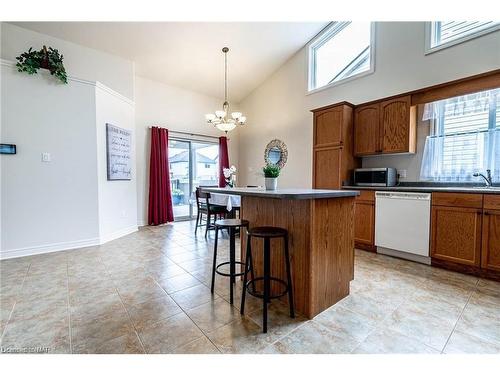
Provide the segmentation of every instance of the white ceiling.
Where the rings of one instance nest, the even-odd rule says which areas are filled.
[[[136,75],[217,97],[223,97],[223,56],[221,49],[227,45],[230,49],[228,56],[229,96],[232,101],[240,101],[267,78],[280,66],[301,48],[328,23],[326,22],[297,23],[293,22],[248,22],[228,23],[172,22],[20,22],[16,25],[129,59],[136,63]]]

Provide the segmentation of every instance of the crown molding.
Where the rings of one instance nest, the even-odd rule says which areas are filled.
[[[114,96],[132,106],[136,106],[135,105],[134,101],[128,98],[109,87],[102,83],[98,81],[93,81],[80,78],[72,75],[67,76],[68,81],[93,86],[105,92]],[[16,69],[16,63],[13,61],[4,59],[0,59],[0,65],[11,68]],[[39,74],[46,75],[51,75],[46,69],[39,70]]]

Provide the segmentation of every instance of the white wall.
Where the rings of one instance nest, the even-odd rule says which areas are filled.
[[[137,230],[137,177],[135,153],[135,128],[134,103],[121,96],[116,94],[99,84],[96,88],[96,124],[98,188],[99,214],[99,233],[101,242],[109,241]],[[132,133],[132,151],[131,155],[132,171],[131,181],[107,181],[106,122],[128,130]]]
[[[240,183],[245,184],[262,184],[260,169],[263,164],[263,152],[266,144],[273,138],[279,138],[287,144],[289,149],[288,162],[282,172],[279,184],[284,187],[310,187],[312,175],[312,115],[309,111],[315,108],[345,100],[356,104],[496,69],[500,67],[500,31],[428,55],[424,55],[424,22],[380,22],[376,26],[375,73],[310,95],[306,95],[307,83],[306,69],[307,65],[305,47],[296,54],[268,79],[240,103],[241,108],[247,115],[249,125],[240,131]],[[363,166],[394,166],[408,170],[409,176],[415,177],[419,171],[421,155],[414,156],[392,156],[369,158],[364,158]],[[419,128],[419,141],[425,138],[427,130]]]
[[[137,145],[137,183],[138,221],[139,225],[145,225],[147,221],[147,211],[149,192],[149,166],[150,146],[149,127],[154,125],[167,128],[172,131],[191,132],[218,137],[225,134],[210,126],[204,122],[204,114],[213,112],[221,107],[223,100],[145,79],[140,77],[136,77],[135,96],[135,109]],[[238,134],[239,130],[233,130],[229,135],[228,151],[230,164],[238,165],[238,149],[239,139]],[[236,110],[238,106],[232,103],[232,110]]]
[[[17,144],[17,155],[0,155],[1,173],[2,257],[14,256],[81,246],[95,243],[99,235],[96,166],[97,160],[95,118],[95,87],[88,84],[72,82],[67,85],[58,84],[48,75],[29,76],[17,72],[14,67],[2,65],[1,70],[1,142]],[[50,152],[52,162],[41,162],[41,152]]]
[[[44,45],[58,49],[60,53],[64,55],[64,64],[68,75],[91,81],[98,81],[102,83],[128,98],[134,100],[134,62],[99,51],[26,29],[8,23],[2,22],[1,25],[1,49],[0,47],[1,58],[12,61],[23,52],[27,51],[31,47],[38,50]]]
[[[95,245],[136,229],[136,181],[118,183],[106,181],[105,134],[103,129],[107,121],[134,131],[133,93],[134,89],[134,63],[126,60],[8,24],[1,23],[1,116],[0,137],[1,143],[15,143],[19,149],[17,155],[0,155],[1,177],[1,240],[0,257],[4,258]],[[59,49],[64,55],[69,81],[67,85],[61,84],[45,71],[33,76],[18,72],[13,65],[16,56],[30,47],[40,48],[43,44]],[[53,161],[45,164],[41,161],[41,152],[50,152]]]

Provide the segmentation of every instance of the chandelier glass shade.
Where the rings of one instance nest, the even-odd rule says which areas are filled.
[[[215,113],[206,114],[205,117],[207,123],[214,126],[218,129],[227,133],[228,132],[234,129],[239,125],[244,125],[246,121],[246,117],[240,112],[235,112],[229,113],[229,108],[227,82],[227,54],[229,50],[226,46],[221,50],[224,54],[225,69],[224,90],[224,102],[221,110],[216,110]]]

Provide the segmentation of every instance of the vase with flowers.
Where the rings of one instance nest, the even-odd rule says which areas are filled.
[[[233,165],[229,168],[223,168],[223,173],[225,178],[226,186],[231,188],[235,186],[236,178],[236,172],[237,170],[235,166]]]

